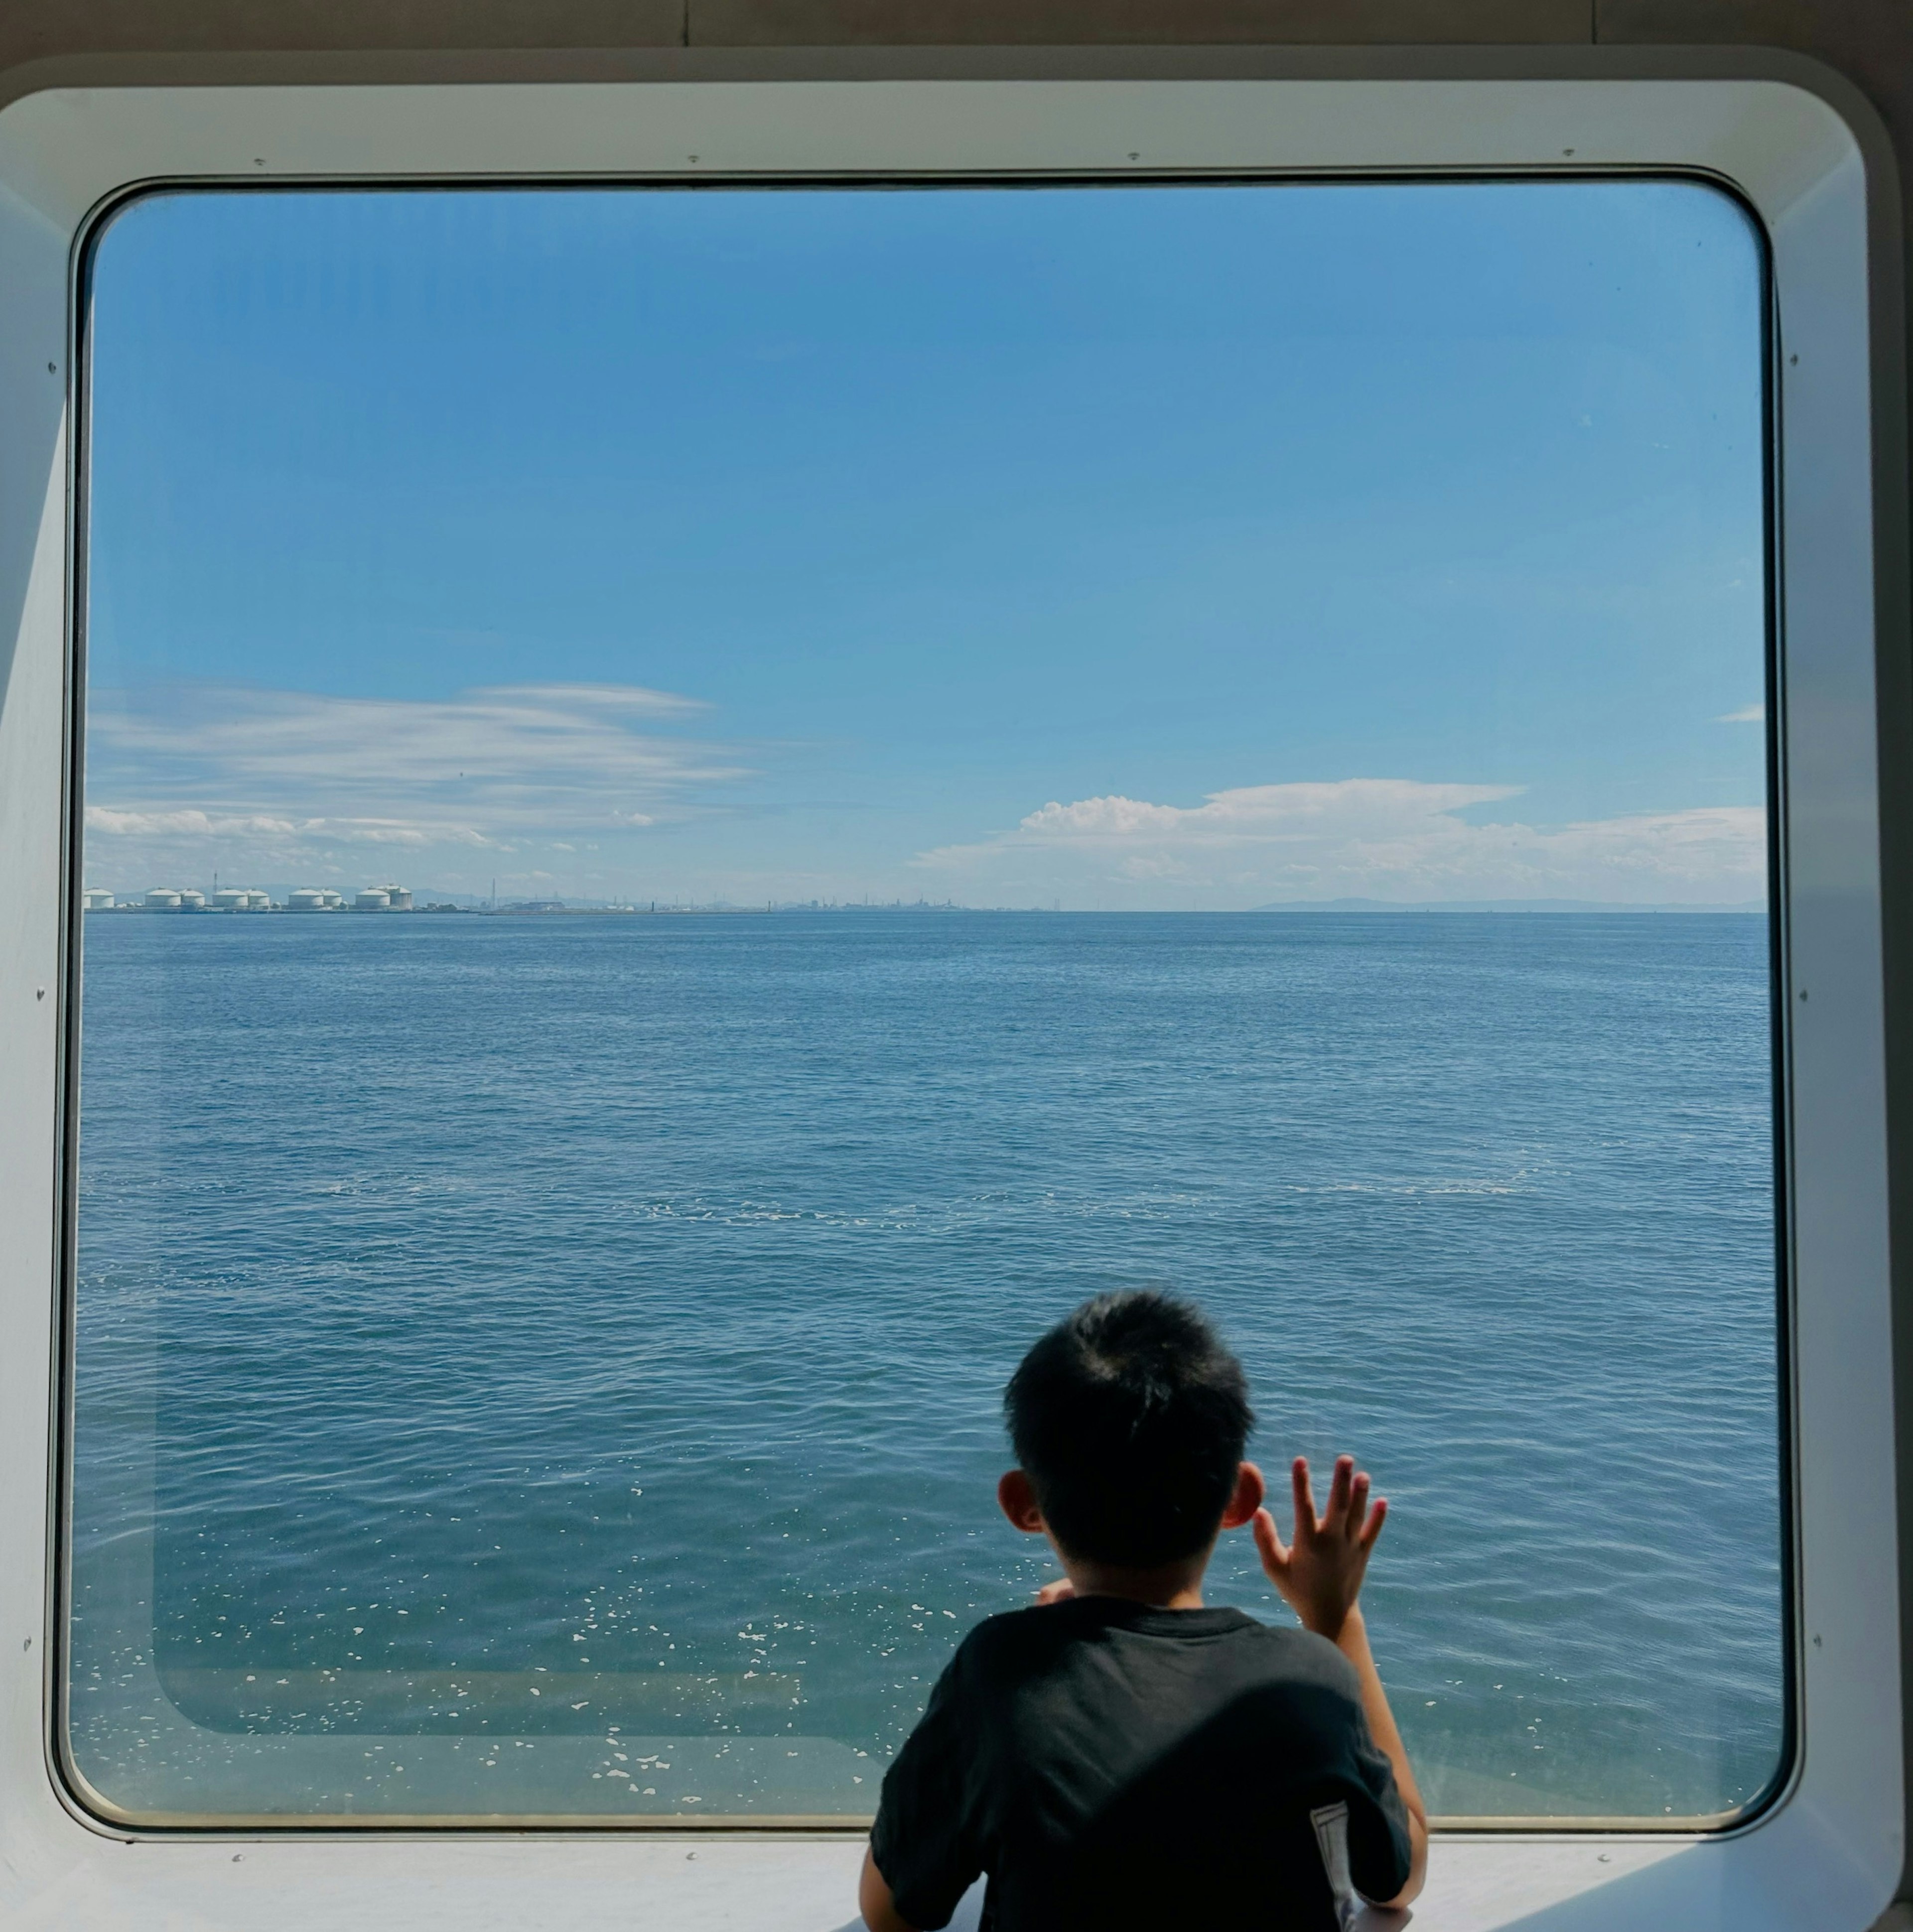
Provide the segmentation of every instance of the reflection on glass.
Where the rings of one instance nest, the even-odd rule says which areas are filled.
[[[105,234],[93,280],[83,1126],[69,1750],[102,1801],[131,1816],[855,1817],[961,1632],[1027,1594],[1042,1566],[993,1512],[1001,1382],[1039,1328],[1092,1291],[1169,1282],[1212,1308],[1255,1376],[1264,1462],[1359,1450],[1395,1508],[1369,1587],[1377,1645],[1432,1805],[1450,1815],[1696,1816],[1749,1802],[1779,1766],[1782,1706],[1766,836],[1760,260],[1734,206],[1698,186],[1616,184],[176,196],[138,203]],[[1284,1616],[1233,1538],[1212,1573],[1220,1598]]]

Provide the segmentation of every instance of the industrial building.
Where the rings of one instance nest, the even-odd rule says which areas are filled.
[[[213,911],[230,913],[264,912],[275,909],[269,893],[262,889],[220,888],[209,896],[194,890],[161,886],[148,890],[140,899],[119,902],[113,891],[102,888],[87,888],[82,893],[82,904],[86,912],[141,910],[160,912]]]

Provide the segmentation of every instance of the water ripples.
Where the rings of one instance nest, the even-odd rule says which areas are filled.
[[[249,1738],[542,1739],[512,1789],[587,1810],[605,1802],[612,1731],[738,1742],[654,1802],[764,1804],[798,1760],[855,1809],[963,1628],[1022,1598],[1046,1566],[994,1516],[1002,1381],[1039,1328],[1088,1292],[1164,1282],[1200,1296],[1242,1348],[1255,1383],[1263,1460],[1359,1450],[1396,1508],[1371,1585],[1377,1648],[1443,1809],[1709,1812],[1752,1797],[1775,1767],[1781,1718],[1776,1383],[1764,925],[1743,919],[1031,918],[863,915],[697,920],[92,921],[87,939],[76,1582],[76,1718],[98,1774],[164,1790],[188,1757],[137,1744],[141,1658],[205,1734]],[[1278,1616],[1242,1538],[1218,1553],[1215,1595]],[[389,1757],[339,1787],[376,1809]],[[474,1776],[470,1754],[440,1763],[448,1792]]]

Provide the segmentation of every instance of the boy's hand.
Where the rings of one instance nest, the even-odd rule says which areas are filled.
[[[1041,1607],[1074,1598],[1076,1588],[1070,1579],[1066,1576],[1054,1580],[1041,1588],[1037,1594],[1035,1602]]]
[[[1356,1469],[1353,1458],[1344,1455],[1336,1461],[1326,1513],[1317,1516],[1306,1458],[1297,1458],[1292,1469],[1296,1522],[1293,1546],[1282,1544],[1272,1514],[1264,1508],[1253,1519],[1253,1532],[1265,1573],[1306,1628],[1335,1641],[1354,1610],[1370,1555],[1385,1520],[1388,1504],[1379,1498],[1369,1508],[1370,1478]]]

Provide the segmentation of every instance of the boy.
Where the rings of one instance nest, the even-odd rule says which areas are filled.
[[[1426,1816],[1369,1650],[1356,1596],[1387,1508],[1347,1456],[1338,1460],[1325,1514],[1316,1515],[1305,1460],[1294,1463],[1295,1542],[1281,1543],[1256,1466],[1241,1459],[1253,1421],[1243,1370],[1196,1308],[1161,1293],[1132,1292],[1091,1300],[1035,1343],[1006,1389],[1005,1414],[1018,1464],[999,1483],[999,1502],[1017,1528],[1048,1538],[1066,1573],[1029,1609],[989,1618],[967,1636],[932,1691],[926,1713],[885,1778],[859,1897],[869,1932],[941,1928],[978,1874],[990,1875],[984,1922],[990,1932],[1103,1932],[1103,1928],[1335,1928],[1353,1921],[1359,1900],[1404,1906],[1420,1891],[1426,1858]],[[1265,1571],[1305,1628],[1272,1628],[1235,1610],[1203,1608],[1200,1582],[1220,1530],[1251,1523]]]

